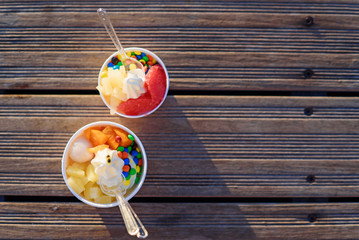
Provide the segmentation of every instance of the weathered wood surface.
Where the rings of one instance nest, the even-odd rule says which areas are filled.
[[[359,234],[359,205],[355,203],[301,204],[251,204],[217,203],[131,203],[149,232],[149,239],[208,239],[279,239],[355,239]],[[114,208],[106,209],[97,209],[81,203],[0,203],[0,225],[1,239],[29,239],[29,235],[35,239],[133,239],[127,234],[118,209]]]
[[[168,68],[171,80],[171,90],[258,90],[315,91],[358,91],[359,41],[359,3],[355,1],[314,1],[276,2],[257,1],[253,2],[211,1],[194,2],[180,1],[107,1],[99,3],[88,1],[64,2],[32,1],[13,1],[0,4],[0,89],[95,89],[98,72],[103,62],[115,49],[96,15],[96,9],[100,6],[107,9],[124,46],[137,46],[151,49],[162,58]],[[314,74],[311,79],[305,79],[302,72],[313,68]],[[314,24],[306,27],[306,19],[309,15],[314,18]]]
[[[147,151],[149,162],[148,174],[144,185],[137,196],[142,197],[359,197],[358,178],[359,166],[358,162],[359,132],[358,124],[359,112],[359,98],[299,97],[245,97],[223,96],[169,96],[159,110],[149,117],[141,119],[127,119],[111,116],[98,95],[1,95],[0,118],[0,195],[45,195],[58,196],[71,195],[62,179],[60,165],[63,150],[70,136],[83,125],[94,121],[107,120],[121,123],[133,130],[141,139]],[[309,116],[303,113],[312,106],[313,114]],[[306,178],[310,175],[316,176],[313,182]]]

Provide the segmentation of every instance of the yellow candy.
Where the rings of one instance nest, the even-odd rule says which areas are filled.
[[[117,56],[120,61],[121,61],[122,58],[120,54],[117,55]]]
[[[124,184],[126,185],[124,186],[126,186],[130,185],[131,181],[130,180],[126,180]]]
[[[133,52],[137,55],[141,55],[141,52],[139,51],[135,51]]]
[[[136,147],[136,151],[139,152],[140,152],[140,151],[139,147]]]
[[[138,166],[136,166],[136,172],[139,173],[140,171],[140,167]]]
[[[101,78],[109,77],[108,76],[108,71],[107,70],[103,70],[101,73]]]
[[[156,62],[156,60],[154,59],[152,61],[154,65]]]
[[[129,65],[129,69],[132,70],[133,70],[137,69],[136,65],[132,63],[132,64]]]
[[[146,64],[146,61],[142,59],[138,61],[142,63],[144,64],[142,65]]]
[[[128,57],[131,57],[131,52],[128,52],[126,53]]]

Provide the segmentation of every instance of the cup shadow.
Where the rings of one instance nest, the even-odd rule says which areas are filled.
[[[148,162],[148,170],[144,184],[135,197],[130,201],[149,233],[148,239],[217,239],[220,235],[227,239],[253,239],[257,239],[238,203],[227,200],[239,196],[232,192],[228,187],[233,179],[234,170],[229,167],[236,161],[227,161],[222,159],[227,149],[231,148],[231,142],[221,141],[221,136],[227,132],[220,133],[208,122],[219,121],[206,114],[204,105],[198,104],[194,97],[172,96],[167,97],[163,105],[156,112],[145,118],[137,119],[130,119],[119,118],[119,123],[133,130],[143,143],[147,154]],[[102,218],[112,239],[134,239],[128,236],[119,211],[118,213],[118,225],[106,216]],[[113,212],[120,210],[113,208]]]

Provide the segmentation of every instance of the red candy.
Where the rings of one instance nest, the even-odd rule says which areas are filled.
[[[151,67],[146,75],[145,82],[146,93],[142,94],[139,98],[135,99],[130,99],[125,102],[121,103],[117,108],[118,111],[123,113],[127,115],[139,115],[144,114],[152,110],[161,102],[164,97],[166,90],[166,75],[164,69],[159,65],[155,65]]]
[[[121,142],[121,137],[120,136],[116,136],[115,139],[116,142],[119,143]]]

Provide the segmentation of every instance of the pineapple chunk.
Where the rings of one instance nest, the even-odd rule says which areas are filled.
[[[99,197],[94,199],[96,203],[105,204],[113,203],[112,202],[112,197],[107,195],[103,195]]]
[[[67,175],[80,178],[85,176],[85,174],[84,170],[81,169],[75,166],[71,165],[72,166],[67,167],[66,172]]]
[[[83,187],[85,188],[84,191],[84,197],[88,200],[93,200],[90,195],[90,188],[97,186],[99,186],[95,183],[90,181]]]
[[[94,182],[98,181],[98,176],[95,172],[95,169],[92,164],[89,164],[86,169],[86,175],[88,180],[92,182]]]
[[[89,162],[82,163],[78,163],[76,162],[71,165],[74,167],[80,169],[84,171],[85,171],[85,170],[87,167],[89,163]]]
[[[93,186],[95,187],[91,187],[88,189],[88,193],[87,194],[90,199],[95,199],[103,195],[103,194],[99,186]]]
[[[70,176],[67,181],[68,181],[68,183],[71,188],[72,189],[78,194],[80,194],[85,190],[84,185],[81,185],[81,182],[75,177]]]

